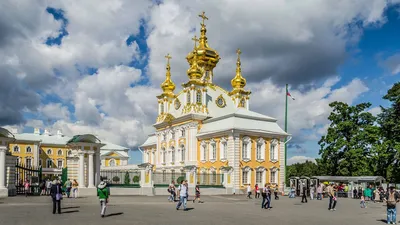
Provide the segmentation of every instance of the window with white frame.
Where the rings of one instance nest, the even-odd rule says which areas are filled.
[[[196,94],[196,102],[197,104],[201,104],[202,102],[202,95],[201,91],[197,91]]]
[[[47,159],[46,162],[46,167],[48,168],[52,168],[52,166],[53,164],[51,159]]]
[[[19,146],[14,146],[13,151],[15,152],[19,152]]]
[[[210,151],[211,149],[210,156],[210,160],[216,160],[216,144],[214,140],[213,139],[210,143]]]
[[[260,138],[257,140],[256,147],[256,159],[259,160],[264,160],[265,158],[265,143],[264,139]]]
[[[62,159],[58,159],[57,163],[57,167],[58,169],[62,169],[63,167],[63,160]]]
[[[50,149],[48,149],[47,152],[48,155],[51,155],[52,154],[52,150]]]
[[[200,180],[200,184],[206,184],[206,172],[204,171],[201,172]]]
[[[150,154],[148,151],[146,154],[147,159],[146,162],[150,163],[151,161]]]
[[[32,153],[32,149],[29,145],[26,149],[26,153]]]
[[[274,139],[272,141],[271,139],[270,148],[270,161],[276,161],[278,160],[277,147],[277,141],[278,140]]]
[[[184,162],[185,160],[185,146],[183,145],[181,145],[181,161]]]
[[[215,185],[217,182],[217,175],[215,170],[211,171],[211,179],[210,182],[211,180],[211,185]]]
[[[276,169],[272,169],[270,173],[270,183],[277,183],[277,173]]]
[[[163,183],[167,182],[167,177],[166,172],[164,169],[162,172],[162,179]]]
[[[57,156],[62,156],[63,154],[62,150],[60,149],[59,149],[57,154],[59,155]]]
[[[260,170],[256,171],[256,184],[260,185],[258,186],[263,186],[263,178],[262,180],[263,176],[263,171],[258,171]]]
[[[206,143],[203,141],[201,144],[201,153],[200,157],[202,161],[206,161]]]
[[[27,157],[25,161],[26,161],[26,165],[27,167],[31,167],[32,165],[32,158],[31,157]]]
[[[70,149],[67,154],[69,156],[73,155],[72,154],[72,151]]]
[[[109,164],[110,167],[112,167],[116,166],[116,163],[115,159],[110,159]]]
[[[174,140],[175,140],[175,132],[171,132],[171,139]]]
[[[165,148],[162,148],[162,153],[161,151],[162,157],[162,163],[165,163],[166,161],[166,153]]]
[[[171,147],[171,162],[175,162],[175,148],[173,147]]]
[[[242,159],[245,160],[250,160],[251,158],[251,151],[250,153],[251,146],[251,139],[248,137],[244,137],[242,141]]]
[[[248,184],[248,179],[249,171],[243,171],[242,174],[242,185]]]
[[[190,104],[191,102],[190,98],[191,98],[190,90],[188,90],[187,93],[187,104]]]
[[[181,129],[181,137],[184,137],[185,135],[185,129]]]

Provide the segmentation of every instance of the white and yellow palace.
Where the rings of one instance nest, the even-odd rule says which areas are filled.
[[[182,85],[184,89],[175,95],[174,91],[176,87],[171,78],[170,63],[171,56],[167,54],[166,78],[161,87],[163,92],[158,97],[158,116],[155,124],[156,132],[150,135],[142,146],[144,153],[144,163],[154,164],[154,170],[175,173],[179,173],[188,167],[195,168],[196,175],[203,174],[216,174],[229,172],[226,186],[231,186],[233,191],[243,189],[248,183],[253,186],[257,184],[262,185],[266,183],[282,187],[284,180],[285,169],[284,162],[285,156],[284,139],[289,135],[279,127],[276,119],[249,110],[251,91],[245,90],[246,80],[242,75],[241,69],[240,50],[237,51],[236,73],[231,81],[232,90],[228,91],[213,83],[214,69],[220,59],[218,52],[209,46],[206,34],[205,16],[204,12],[199,16],[204,20],[201,24],[200,38],[193,37],[195,43],[194,48],[186,57],[190,67],[187,71],[188,81]]]

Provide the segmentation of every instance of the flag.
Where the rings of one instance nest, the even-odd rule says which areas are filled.
[[[292,100],[296,100],[295,99],[289,92],[288,90],[287,92],[287,97],[288,95],[291,99],[292,97]]]

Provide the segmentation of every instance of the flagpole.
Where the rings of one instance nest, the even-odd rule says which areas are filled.
[[[288,106],[288,84],[286,84],[285,103],[285,131],[287,134],[287,122]],[[287,146],[286,142],[287,140],[287,136],[285,139],[285,162],[284,160],[285,166],[285,175],[284,173],[285,181],[284,181],[286,184],[287,167]]]

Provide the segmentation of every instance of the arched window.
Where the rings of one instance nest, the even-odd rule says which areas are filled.
[[[184,162],[185,160],[185,146],[183,145],[181,145],[181,161]]]
[[[256,159],[259,160],[264,160],[265,156],[265,143],[264,139],[260,137],[257,141],[256,146]]]
[[[14,146],[14,150],[13,148],[14,152],[19,152],[19,146]]]
[[[224,138],[222,138],[220,142],[220,159],[222,160],[226,160],[227,158],[227,140]]]
[[[71,156],[72,155],[72,151],[70,149],[67,154],[69,155],[67,156]]]
[[[201,91],[197,91],[196,94],[196,102],[199,104],[203,103],[202,102],[202,95]]]
[[[165,148],[162,148],[162,153],[161,151],[162,157],[162,163],[165,163],[166,161],[166,153]]]
[[[112,167],[116,166],[116,163],[115,159],[110,159],[109,164],[110,167]]]
[[[57,154],[59,155],[57,156],[62,156],[62,154],[63,154],[61,149],[59,149]]]
[[[250,160],[251,158],[250,149],[251,145],[250,141],[252,140],[248,137],[244,137],[242,141],[242,159],[245,160]]]
[[[53,164],[51,159],[47,159],[46,162],[46,167],[48,168],[52,168],[52,166]]]
[[[175,162],[175,148],[173,147],[171,147],[171,162]]]
[[[26,149],[26,153],[31,153],[32,151],[31,147],[29,145]]]
[[[271,140],[270,147],[270,161],[276,161],[278,160],[277,145],[278,141],[276,139],[272,139],[274,140]]]
[[[51,155],[52,154],[52,150],[50,149],[48,149],[47,152],[48,155]]]
[[[216,160],[216,144],[214,140],[211,140],[210,143],[210,157],[209,155],[210,160]]]
[[[187,95],[187,104],[190,104],[191,103],[190,96],[191,98],[190,91],[190,90],[188,90]]]
[[[62,169],[63,167],[63,160],[62,159],[58,159],[57,162],[57,168]]]
[[[245,100],[243,97],[240,101],[239,106],[240,107],[245,107]]]
[[[202,161],[206,161],[206,157],[207,159],[206,154],[207,156],[206,148],[207,144],[203,141],[202,140],[201,147],[201,153],[200,157]]]
[[[163,112],[164,114],[164,103],[162,103],[160,104],[161,110],[160,109],[162,115]]]

